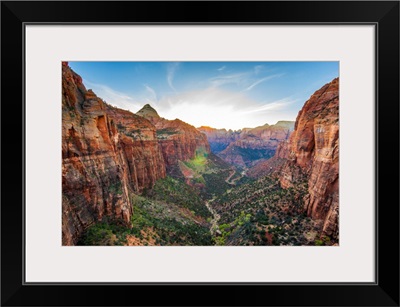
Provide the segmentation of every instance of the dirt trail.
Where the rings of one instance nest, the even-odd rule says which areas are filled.
[[[241,173],[240,176],[231,181],[231,178],[236,174],[236,170],[232,170],[230,174],[225,180],[225,182],[231,185],[235,185],[236,183],[236,181],[240,180],[243,176]]]
[[[226,183],[231,184],[233,184],[229,182],[232,177],[236,172],[235,170],[232,170],[230,174],[225,180]]]
[[[209,210],[213,217],[211,221],[211,225],[210,230],[211,235],[214,236],[217,231],[218,230],[219,230],[218,222],[220,218],[220,216],[211,206],[209,202],[214,200],[209,200],[211,201],[206,201],[205,204],[208,210]]]
[[[206,200],[205,204],[207,208],[212,215],[213,217],[211,221],[210,232],[213,237],[217,232],[219,232],[219,227],[218,222],[220,219],[220,215],[214,210],[210,204],[210,203],[214,201],[215,198],[212,199],[207,201]],[[225,180],[225,182],[231,185],[235,185],[236,181],[242,178],[244,174],[240,174],[240,176],[231,181],[231,178],[236,174],[236,170],[233,169]]]

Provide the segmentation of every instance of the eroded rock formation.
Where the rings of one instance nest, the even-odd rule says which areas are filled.
[[[206,153],[210,153],[210,146],[205,135],[197,130],[196,128],[178,119],[170,120],[165,119],[159,116],[156,111],[151,106],[147,104],[141,110],[135,113],[151,121],[156,128],[156,134],[158,142],[161,148],[165,163],[168,172],[172,171],[177,164],[179,160],[184,161],[193,158],[196,154],[196,152]]]
[[[153,108],[156,117],[149,106],[145,106],[150,112],[139,112],[141,116],[111,106],[105,103],[90,90],[86,89],[82,82],[82,78],[77,74],[64,62],[62,67],[62,245],[76,245],[80,235],[89,225],[104,219],[114,220],[129,227],[133,213],[131,199],[133,194],[139,194],[146,188],[151,188],[157,179],[164,178],[168,169],[179,161],[193,158],[198,150],[209,152],[209,147],[206,137],[191,126],[179,120],[170,121],[160,118]]]
[[[304,209],[308,215],[315,219],[320,219],[324,220],[323,229],[324,233],[334,238],[338,238],[339,200],[339,79],[336,78],[314,93],[299,112],[296,121],[295,128],[289,140],[280,144],[274,157],[255,166],[248,173],[254,178],[273,173],[278,174],[281,186],[285,188],[291,187],[302,180],[308,180],[308,194],[304,200]]]

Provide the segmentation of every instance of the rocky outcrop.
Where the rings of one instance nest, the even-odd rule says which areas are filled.
[[[160,117],[155,109],[148,104],[146,104],[143,108],[136,113],[138,115],[145,118],[154,124],[159,120],[160,120]]]
[[[308,194],[304,199],[304,211],[314,219],[320,219],[324,220],[323,229],[324,233],[334,238],[338,238],[339,201],[339,79],[336,78],[314,93],[299,112],[296,120],[295,129],[287,142],[281,143],[274,157],[252,168],[248,173],[255,177],[273,173],[279,176],[280,183],[283,188],[290,188],[300,181],[307,180],[308,184]]]
[[[216,154],[227,162],[240,167],[249,167],[253,165],[258,161],[268,159],[274,155],[278,145],[282,141],[288,139],[289,136],[294,127],[294,122],[290,121],[280,121],[273,125],[266,124],[255,128],[246,128],[236,131],[221,129],[215,129],[207,127],[201,127],[197,129],[205,134],[206,134],[211,147],[212,148],[218,148],[220,151]]]
[[[198,150],[210,151],[206,137],[191,126],[179,120],[169,121],[159,118],[157,112],[149,106],[145,106],[141,116],[108,105],[83,85],[81,77],[71,70],[66,61],[62,65],[62,245],[75,245],[83,231],[92,224],[105,219],[112,220],[130,227],[133,212],[131,200],[133,194],[140,194],[144,189],[152,187],[157,180],[166,176],[167,170],[179,161],[193,158]]]
[[[128,169],[130,184],[135,193],[141,193],[143,189],[152,187],[157,179],[166,177],[166,167],[162,152],[157,139],[156,132],[156,128],[147,120],[130,112],[106,105],[106,111],[112,122],[117,128],[119,136],[119,145],[126,159]]]
[[[128,225],[132,214],[132,207],[130,201],[131,188],[129,182],[131,175],[128,171],[126,158],[121,150],[120,138],[116,128],[106,112],[104,103],[91,90],[87,90],[83,84],[81,77],[76,74],[64,63],[62,67],[62,241],[63,245],[75,245],[81,232],[91,224],[106,217],[114,219]]]
[[[158,114],[151,106],[147,104],[139,111],[135,113],[147,119],[152,121],[156,129],[156,136],[162,152],[166,167],[168,173],[173,172],[178,164],[178,161],[184,161],[192,158],[198,153],[210,153],[210,146],[205,135],[197,130],[196,128],[178,119],[172,120],[168,120],[161,117]]]

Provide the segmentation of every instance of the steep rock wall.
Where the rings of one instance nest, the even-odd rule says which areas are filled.
[[[323,232],[335,238],[338,236],[339,204],[339,79],[337,78],[314,93],[308,101],[304,105],[297,118],[295,128],[290,140],[288,149],[294,160],[289,160],[283,169],[280,180],[282,187],[288,187],[296,180],[297,176],[288,177],[291,165],[298,165],[308,176],[308,194],[304,200],[304,208],[309,216],[315,219],[324,219]]]
[[[320,219],[324,220],[323,229],[324,233],[334,238],[338,238],[339,204],[339,79],[336,78],[313,94],[300,111],[297,117],[294,130],[289,140],[280,144],[274,157],[255,166],[248,173],[255,178],[270,174],[275,174],[279,176],[280,183],[283,188],[289,188],[301,180],[308,180],[308,194],[304,199],[304,211],[314,219]]]
[[[149,187],[159,178],[165,177],[166,171],[164,160],[159,146],[155,137],[155,128],[147,121],[129,112],[110,108],[90,90],[85,89],[81,77],[71,70],[67,63],[63,63],[62,68],[62,239],[63,245],[75,245],[81,233],[90,225],[105,218],[112,219],[129,226],[132,214],[131,193],[140,193],[144,188]],[[121,125],[125,120],[130,122],[126,125],[131,129],[142,129],[148,140],[138,140],[119,132],[117,124]]]

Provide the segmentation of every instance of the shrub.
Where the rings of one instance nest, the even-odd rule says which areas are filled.
[[[320,246],[324,245],[324,242],[322,240],[316,239],[314,242],[314,243],[316,246]]]

